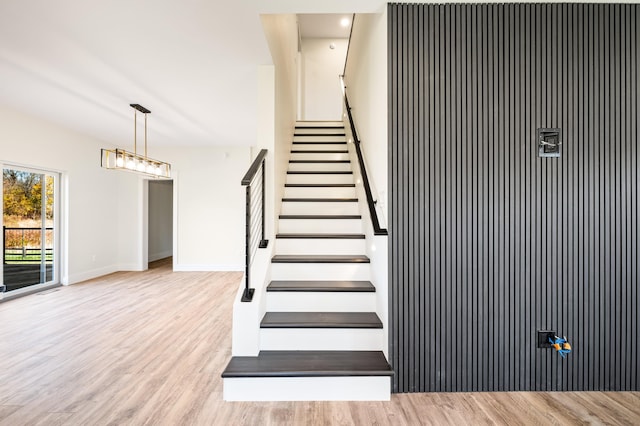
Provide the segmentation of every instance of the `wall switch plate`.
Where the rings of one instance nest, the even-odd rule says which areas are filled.
[[[555,331],[549,330],[538,330],[537,333],[537,347],[540,348],[549,348],[551,347],[551,343],[549,339],[554,340],[556,335]]]

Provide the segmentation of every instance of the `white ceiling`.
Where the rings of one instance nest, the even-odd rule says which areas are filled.
[[[352,18],[352,14],[298,14],[298,22],[300,29],[300,34],[302,38],[349,38]],[[348,22],[348,26],[341,26],[341,20],[345,18]]]
[[[132,143],[133,113],[129,103],[138,103],[153,111],[149,116],[149,144],[185,146],[230,145],[254,145],[256,137],[257,69],[259,65],[270,64],[271,59],[260,21],[260,13],[331,13],[371,12],[384,7],[384,2],[364,0],[328,0],[324,2],[292,0],[248,0],[230,1],[196,0],[55,0],[0,0],[0,104],[37,116],[114,145],[125,147]]]

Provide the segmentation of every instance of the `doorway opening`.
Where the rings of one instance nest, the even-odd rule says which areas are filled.
[[[173,252],[173,180],[148,180],[148,187],[148,267],[152,267],[161,264],[171,263]]]
[[[46,288],[59,282],[59,258],[58,229],[59,217],[58,202],[59,174],[45,171],[8,166],[3,168],[3,178],[2,182],[3,196],[2,211],[3,215],[2,232],[2,283],[0,290],[10,295],[21,293],[28,289]]]

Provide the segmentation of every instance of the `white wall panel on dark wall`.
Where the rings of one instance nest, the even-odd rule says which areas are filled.
[[[390,350],[395,392],[534,390],[638,390],[639,292],[639,194],[638,159],[640,5],[600,4],[390,5],[388,10],[389,76],[390,323],[391,329]],[[537,128],[561,128],[563,152],[559,158],[538,158]],[[536,348],[536,330],[551,329],[570,340],[574,350],[565,360],[549,349]]]
[[[333,120],[342,121],[342,107],[343,103],[339,77],[343,72],[348,44],[348,39],[306,38],[302,42],[302,100],[303,104],[302,113],[302,120]]]

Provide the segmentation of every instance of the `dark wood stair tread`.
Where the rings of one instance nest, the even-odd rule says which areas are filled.
[[[321,255],[274,255],[272,258],[272,263],[370,263],[370,259],[364,255],[334,255],[325,254]]]
[[[261,322],[261,328],[323,328],[342,329],[346,328],[367,329],[382,329],[382,323],[376,313],[372,312],[266,312]]]
[[[267,288],[267,292],[368,292],[366,293],[375,292],[375,288],[370,281],[271,281]]]
[[[355,183],[350,183],[330,184],[332,183],[324,184],[326,183],[318,184],[311,184],[307,183],[303,184],[297,184],[287,183],[286,182],[285,187],[311,187],[315,188],[326,187],[355,187]]]
[[[365,234],[341,234],[319,233],[280,233],[276,235],[276,239],[365,239]]]
[[[334,219],[338,220],[343,219],[361,219],[361,215],[279,215],[279,219],[307,219],[320,220],[329,219],[333,220]]]
[[[356,198],[283,198],[281,202],[356,202],[359,200]]]
[[[246,356],[232,357],[230,361],[222,374],[222,378],[263,377],[326,377],[359,376],[392,376],[393,372],[382,351],[261,351],[256,357]]]

